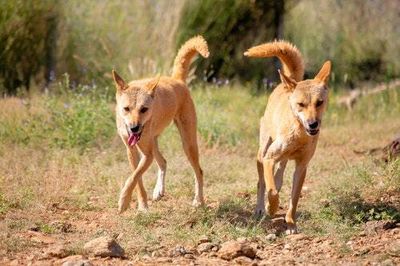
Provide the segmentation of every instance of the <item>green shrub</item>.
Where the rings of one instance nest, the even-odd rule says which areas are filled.
[[[18,88],[24,86],[29,90],[31,79],[38,74],[45,68],[49,68],[52,62],[54,54],[51,46],[55,41],[54,36],[58,19],[60,15],[61,3],[49,0],[37,1],[30,1],[16,0],[14,1],[1,1],[0,16],[0,83],[4,86],[5,90],[1,91],[2,86],[0,86],[0,94],[16,94]]]
[[[207,80],[213,80],[213,78],[232,78],[237,77],[243,80],[250,80],[255,79],[262,80],[265,75],[276,77],[276,70],[274,64],[265,60],[248,60],[243,57],[243,52],[247,49],[254,45],[271,40],[280,36],[280,32],[283,16],[291,1],[273,0],[240,1],[228,0],[219,1],[207,0],[201,1],[187,1],[184,7],[178,30],[177,43],[177,48],[190,37],[197,34],[202,34],[208,42],[211,54],[210,58],[199,63],[196,71],[198,76],[203,77],[204,73]]]
[[[83,150],[90,147],[96,146],[102,146],[104,142],[107,143],[115,133],[115,123],[113,112],[110,103],[110,99],[107,93],[107,88],[102,88],[86,86],[79,86],[72,90],[69,87],[68,75],[64,82],[59,84],[57,91],[50,95],[40,99],[40,111],[30,114],[31,110],[28,98],[25,113],[21,120],[16,117],[3,117],[0,121],[0,137],[5,141],[30,145],[48,145],[60,148],[78,148]]]

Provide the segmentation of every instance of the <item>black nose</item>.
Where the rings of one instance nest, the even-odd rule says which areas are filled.
[[[135,126],[130,128],[130,129],[133,133],[137,133],[140,129],[140,124],[139,124]]]
[[[312,123],[309,123],[309,128],[312,129],[316,129],[317,128],[319,124],[318,121],[316,121]]]

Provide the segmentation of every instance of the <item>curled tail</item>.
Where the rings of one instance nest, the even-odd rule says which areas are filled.
[[[192,38],[185,42],[179,50],[174,62],[172,77],[176,79],[181,80],[185,83],[188,73],[192,58],[198,53],[202,55],[202,56],[206,58],[209,56],[209,52],[206,40],[201,36],[199,35]]]
[[[303,80],[304,72],[304,64],[302,56],[299,50],[292,44],[288,42],[284,41],[274,41],[250,48],[244,54],[245,56],[252,57],[268,57],[277,56],[281,61],[283,65],[283,70],[284,74],[292,78],[297,81]]]

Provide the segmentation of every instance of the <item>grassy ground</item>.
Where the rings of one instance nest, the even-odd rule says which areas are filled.
[[[82,87],[71,93],[60,89],[54,95],[25,98],[9,98],[0,100],[0,256],[11,256],[42,249],[43,245],[26,236],[28,230],[33,229],[65,244],[70,254],[80,254],[84,243],[97,236],[106,235],[116,236],[131,258],[178,245],[194,245],[203,234],[218,242],[244,237],[264,239],[268,233],[279,231],[269,217],[258,220],[252,215],[255,207],[257,177],[255,159],[258,142],[258,122],[264,110],[267,97],[263,95],[251,95],[239,87],[205,87],[199,86],[193,92],[199,119],[201,161],[205,174],[205,191],[207,208],[193,209],[190,204],[193,196],[193,173],[184,155],[176,129],[170,126],[161,138],[160,148],[168,162],[166,196],[159,202],[149,202],[150,211],[146,214],[136,214],[135,205],[121,216],[117,215],[117,201],[120,188],[130,172],[124,148],[116,133],[114,121],[112,92],[105,93],[92,88]],[[357,234],[364,223],[370,220],[393,219],[400,220],[399,184],[400,161],[385,164],[370,156],[354,154],[354,150],[364,150],[385,145],[399,132],[400,95],[398,89],[361,99],[352,113],[335,106],[336,93],[332,93],[328,112],[325,117],[318,147],[310,166],[299,206],[299,230],[310,236],[330,236],[340,243]],[[289,165],[285,175],[285,182],[281,193],[282,213],[286,210],[294,166]],[[156,169],[155,165],[143,176],[149,196],[155,183]]]

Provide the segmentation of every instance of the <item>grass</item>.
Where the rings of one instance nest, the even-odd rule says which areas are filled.
[[[177,131],[174,127],[168,128],[161,138],[160,147],[168,162],[166,197],[158,202],[149,202],[149,214],[137,214],[133,207],[119,217],[116,208],[119,191],[130,172],[123,145],[116,133],[113,117],[113,100],[109,93],[88,87],[79,87],[70,93],[62,89],[66,86],[62,84],[53,94],[0,100],[0,239],[2,249],[14,253],[42,247],[14,235],[22,234],[34,223],[43,234],[81,244],[68,244],[72,254],[79,253],[85,241],[104,234],[116,236],[129,255],[144,254],[178,245],[193,246],[203,234],[218,242],[244,237],[265,239],[266,235],[276,230],[268,216],[260,220],[253,216],[256,194],[256,181],[255,156],[258,143],[258,123],[266,103],[267,95],[252,95],[239,87],[218,87],[198,85],[192,92],[197,108],[200,140],[201,162],[205,172],[205,191],[207,208],[193,209],[190,204],[193,196],[193,173],[183,153]],[[359,232],[363,224],[370,220],[394,219],[399,221],[400,200],[398,196],[400,160],[385,164],[372,157],[357,155],[352,150],[362,150],[386,145],[399,131],[400,96],[397,89],[361,99],[352,113],[336,106],[337,93],[333,92],[316,153],[311,163],[299,207],[299,229],[309,235],[330,235],[340,242]],[[293,166],[289,165],[281,195],[282,207],[287,208]],[[155,183],[156,168],[154,164],[144,177],[145,185],[149,196]],[[57,228],[58,223],[67,223],[70,230],[64,231]]]

